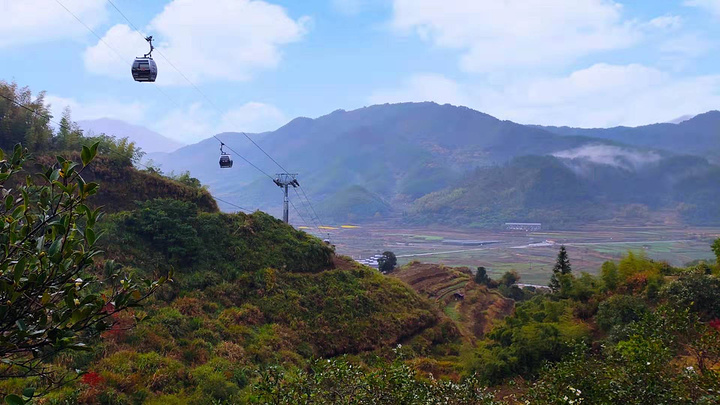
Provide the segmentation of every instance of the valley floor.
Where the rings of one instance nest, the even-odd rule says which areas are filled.
[[[342,228],[323,230],[323,237],[329,237],[339,253],[357,259],[366,258],[387,250],[392,251],[397,255],[399,266],[417,259],[427,263],[440,263],[452,266],[486,267],[491,276],[498,277],[507,270],[515,269],[521,274],[523,283],[544,285],[548,282],[559,246],[563,244],[567,247],[574,269],[595,274],[605,260],[618,260],[626,251],[643,252],[650,258],[678,266],[699,259],[709,260],[714,257],[710,247],[713,240],[720,237],[720,227],[691,227],[672,224],[648,225],[631,225],[608,222],[600,224],[588,225],[572,231],[549,231],[527,232],[480,230],[466,229],[390,227],[377,224],[365,225],[355,228]],[[456,241],[482,241],[495,242],[479,246],[459,246]]]

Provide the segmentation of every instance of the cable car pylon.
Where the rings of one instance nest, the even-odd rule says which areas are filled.
[[[284,173],[279,173],[273,181],[276,185],[283,189],[284,193],[283,210],[283,220],[285,223],[289,223],[289,196],[288,194],[289,186],[293,186],[293,188],[299,187],[299,184],[296,178],[298,174]]]

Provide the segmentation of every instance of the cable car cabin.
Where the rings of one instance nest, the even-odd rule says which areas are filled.
[[[157,66],[154,60],[150,57],[137,57],[134,61],[132,68],[132,75],[135,81],[140,82],[155,82],[158,73]]]
[[[221,168],[231,168],[233,165],[233,161],[229,155],[225,154],[224,154],[220,156],[219,164]]]

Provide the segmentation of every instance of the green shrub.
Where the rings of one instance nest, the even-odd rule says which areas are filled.
[[[596,321],[601,330],[608,332],[614,327],[623,326],[642,319],[644,315],[648,313],[648,307],[642,299],[636,296],[622,295],[615,295],[604,301],[599,304],[596,317]]]

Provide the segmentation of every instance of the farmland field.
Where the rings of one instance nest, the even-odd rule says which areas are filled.
[[[714,258],[710,246],[714,239],[720,237],[720,228],[690,227],[675,225],[664,225],[636,226],[608,223],[588,226],[576,230],[527,232],[476,230],[462,230],[438,228],[389,228],[379,225],[368,225],[352,229],[342,229],[332,230],[329,235],[338,253],[360,259],[389,250],[398,255],[398,263],[402,265],[414,260],[431,263],[470,267],[485,266],[491,276],[497,277],[507,270],[515,269],[521,274],[523,283],[536,284],[547,284],[559,245],[563,244],[567,247],[572,264],[576,272],[596,273],[605,260],[617,260],[628,251],[643,252],[652,259],[666,261],[672,265],[681,265],[697,259],[708,260]],[[466,246],[446,243],[450,240],[495,242],[480,246]]]

